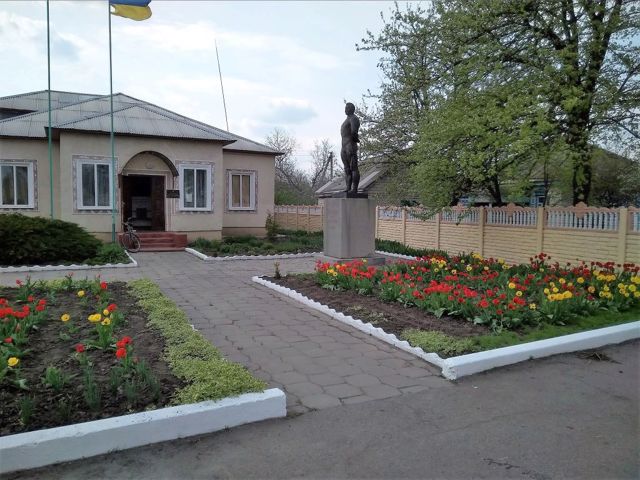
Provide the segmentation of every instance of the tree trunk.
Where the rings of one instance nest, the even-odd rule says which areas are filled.
[[[567,137],[567,141],[572,168],[572,189],[573,205],[582,202],[588,204],[592,180],[592,150],[588,140],[588,132],[585,126],[578,121],[570,127]]]

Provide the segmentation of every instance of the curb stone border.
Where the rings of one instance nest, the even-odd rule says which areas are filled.
[[[258,255],[243,255],[220,257],[212,257],[202,253],[192,248],[188,247],[184,251],[208,262],[241,260],[262,260],[300,258],[308,258],[323,254],[323,252],[313,252],[293,254]],[[416,260],[417,257],[406,255],[375,250],[376,254],[407,260]]]
[[[379,250],[375,250],[375,253],[386,256],[396,258],[408,260],[416,260],[419,258],[418,257],[407,255],[395,253],[387,252]]]
[[[437,353],[429,353],[418,347],[413,347],[406,341],[402,340],[378,327],[346,315],[318,302],[314,301],[294,290],[276,284],[255,275],[252,280],[259,284],[283,294],[333,318],[416,356],[440,368],[444,377],[451,380],[499,367],[513,364],[536,358],[541,358],[553,355],[601,347],[606,345],[619,343],[640,338],[640,321],[633,322],[536,341],[443,359]]]
[[[160,442],[213,432],[248,423],[286,416],[286,399],[283,390],[275,388],[259,393],[250,393],[218,400],[178,406],[54,428],[11,435],[2,437],[0,474],[30,469]]]
[[[228,261],[241,260],[262,260],[300,258],[304,258],[313,257],[323,253],[321,252],[314,252],[291,254],[258,255],[241,255],[221,257],[210,257],[194,249],[188,247],[185,248],[185,252],[189,253],[207,262]]]
[[[257,276],[253,276],[252,281],[283,294],[331,317],[341,322],[349,325],[365,333],[369,334],[398,348],[414,355],[441,368],[443,365],[443,359],[435,353],[430,353],[424,352],[421,348],[411,346],[407,341],[398,339],[394,334],[389,334],[382,329],[371,324],[344,314],[311,299],[301,294],[294,290],[281,286]]]
[[[130,263],[121,263],[113,264],[109,263],[101,265],[73,264],[69,265],[57,265],[35,266],[4,267],[0,267],[0,273],[10,273],[29,272],[50,271],[75,270],[103,269],[106,268],[133,268],[138,267],[138,263],[125,249],[125,252],[131,261]]]

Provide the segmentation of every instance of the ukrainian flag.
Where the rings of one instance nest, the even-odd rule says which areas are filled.
[[[151,0],[108,0],[112,8],[111,14],[139,21],[141,20],[145,20],[151,17],[152,13],[150,7],[148,6]]]

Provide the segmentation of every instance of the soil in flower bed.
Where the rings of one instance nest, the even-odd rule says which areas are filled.
[[[490,334],[490,329],[482,325],[477,325],[459,318],[444,316],[439,318],[424,311],[416,308],[406,307],[399,303],[387,303],[374,296],[363,296],[352,290],[330,290],[320,287],[312,275],[288,275],[279,279],[267,278],[269,281],[294,290],[324,305],[379,327],[388,333],[396,334],[399,338],[403,330],[414,329],[436,331],[455,337],[467,337]]]
[[[129,403],[121,390],[113,394],[110,385],[110,371],[119,362],[112,347],[104,350],[89,347],[95,325],[88,321],[87,317],[94,313],[93,301],[84,306],[79,300],[76,290],[68,292],[61,291],[49,296],[45,291],[34,291],[34,297],[47,299],[47,320],[28,335],[28,343],[23,347],[29,350],[20,360],[19,367],[20,376],[25,379],[28,390],[20,389],[6,381],[0,385],[0,435],[5,435],[112,417],[167,406],[175,390],[183,386],[183,382],[174,376],[163,358],[164,339],[158,332],[146,326],[146,316],[129,292],[125,283],[109,283],[110,300],[124,316],[124,323],[113,332],[118,339],[127,336],[132,338],[132,356],[140,361],[144,361],[160,385],[157,397],[148,389],[143,389],[135,402]],[[91,412],[84,399],[85,388],[82,371],[74,347],[80,343],[87,346],[86,355],[93,364],[93,372],[101,393],[100,408]],[[54,366],[72,377],[58,394],[50,387],[44,385],[42,379],[48,366]],[[19,308],[20,304],[14,300],[18,289],[0,288],[0,298],[6,298],[13,307]],[[21,420],[20,407],[29,398],[33,403],[33,412],[25,425]],[[66,325],[59,319],[66,312],[72,317]],[[68,324],[78,328],[76,332],[69,332]],[[61,338],[61,333],[70,335],[68,339]]]

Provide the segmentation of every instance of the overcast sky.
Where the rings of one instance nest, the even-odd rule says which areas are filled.
[[[355,46],[369,30],[379,31],[382,25],[380,11],[388,12],[394,4],[387,1],[270,2],[214,1],[154,1],[150,5],[154,15],[148,20],[139,22],[112,16],[114,89],[221,128],[226,128],[215,54],[214,38],[218,44],[231,131],[262,142],[274,127],[285,128],[296,136],[300,144],[298,160],[303,168],[309,161],[308,152],[315,139],[328,138],[336,147],[339,142],[339,126],[344,116],[344,101],[359,101],[368,88],[375,91],[381,80],[377,69],[378,53],[356,51]],[[109,93],[108,58],[108,21],[106,1],[52,1],[50,12],[52,36],[52,89],[103,94]],[[44,1],[0,1],[0,96],[47,89],[46,53],[46,5]]]

